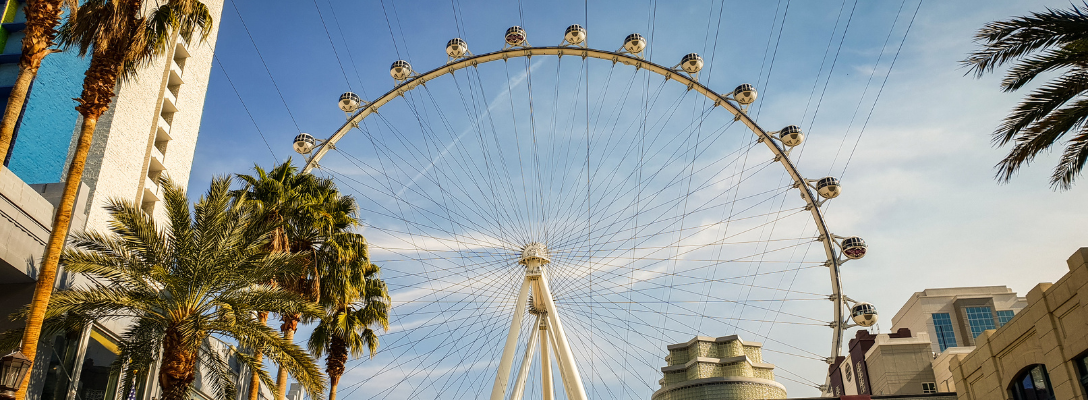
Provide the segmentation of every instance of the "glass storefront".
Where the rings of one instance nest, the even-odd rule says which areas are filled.
[[[52,346],[49,350],[50,357],[40,400],[66,400],[72,373],[73,361],[77,353],[80,336],[77,332],[69,335],[59,335],[54,338]]]
[[[112,365],[119,355],[118,343],[97,327],[92,327],[81,367],[77,391],[77,400],[112,400],[116,398],[116,393],[119,373],[111,370]]]

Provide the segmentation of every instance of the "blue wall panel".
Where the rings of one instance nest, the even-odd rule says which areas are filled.
[[[47,56],[34,83],[18,133],[8,168],[27,184],[59,182],[67,167],[65,163],[79,116],[75,109],[76,103],[73,99],[79,97],[85,72],[89,65],[90,58],[79,58],[75,51],[67,51]]]

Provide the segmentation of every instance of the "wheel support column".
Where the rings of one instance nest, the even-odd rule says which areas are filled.
[[[534,243],[526,247],[519,263],[525,266],[525,275],[514,311],[513,319],[507,338],[490,400],[507,400],[506,391],[522,322],[527,306],[531,307],[529,311],[537,316],[525,350],[515,383],[508,400],[522,400],[530,366],[539,339],[541,359],[543,400],[554,400],[553,384],[549,347],[554,351],[564,389],[569,400],[587,400],[587,396],[569,343],[556,309],[547,279],[544,274],[544,265],[549,262],[546,248],[542,244]],[[532,306],[528,305],[528,294],[531,289],[533,296]]]

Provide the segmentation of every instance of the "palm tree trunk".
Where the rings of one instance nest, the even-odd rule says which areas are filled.
[[[57,34],[56,27],[60,21],[62,13],[62,0],[38,0],[27,3],[25,11],[27,19],[24,31],[25,35],[22,42],[22,53],[19,64],[20,70],[18,77],[8,99],[7,107],[0,123],[0,158],[6,157],[14,134],[15,126],[28,94],[30,86],[36,75],[45,56],[51,53],[50,47]]]
[[[49,241],[38,276],[22,341],[22,351],[33,363],[47,306],[54,287],[60,254],[65,244],[78,191],[98,118],[108,109],[119,74],[121,70],[125,49],[116,47],[100,53],[96,51],[86,72],[83,89],[76,108],[83,118],[75,153],[70,164],[61,201],[56,210]],[[24,379],[23,384],[16,394],[16,400],[25,400],[29,379]],[[38,3],[33,1],[28,4]]]
[[[345,371],[345,365],[348,358],[348,347],[346,342],[340,337],[333,337],[329,344],[328,355],[326,361],[327,367],[326,371],[330,381],[330,390],[328,400],[336,400],[336,394],[338,382]]]
[[[250,386],[248,396],[248,400],[258,400],[260,392],[260,381],[258,371],[253,371],[251,375]],[[268,320],[269,312],[258,312],[258,319],[262,325],[266,325]],[[260,349],[256,349],[254,355],[255,361],[259,366],[262,361],[263,355]]]
[[[163,341],[163,359],[159,371],[159,384],[162,391],[161,400],[188,400],[190,387],[195,380],[195,372],[197,357],[196,352],[188,348],[184,337],[177,327],[167,328]]]
[[[60,254],[65,244],[78,191],[97,120],[97,117],[84,117],[74,157],[69,168],[61,201],[56,211],[48,245],[38,276],[22,341],[21,351],[33,362],[40,338],[41,328],[52,291],[54,287]],[[16,400],[25,400],[26,392],[30,379],[24,379],[21,387],[17,392]]]
[[[6,158],[14,136],[15,127],[29,91],[30,86],[37,74],[38,68],[21,68],[14,86],[9,96],[6,110],[0,123],[0,158]]]
[[[283,316],[283,325],[281,325],[281,329],[284,339],[289,343],[293,343],[294,336],[300,317],[298,314],[289,315]],[[276,400],[285,400],[286,389],[287,385],[288,372],[282,365],[278,367],[277,380],[277,386],[275,396]]]

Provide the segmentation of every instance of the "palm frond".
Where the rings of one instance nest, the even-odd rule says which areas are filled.
[[[1088,70],[1078,68],[1050,81],[1033,91],[1020,102],[1005,119],[1002,124],[993,134],[993,142],[998,145],[1004,145],[1010,142],[1025,129],[1043,119],[1075,97],[1088,90]]]
[[[1088,38],[1088,16],[1078,7],[1074,5],[1070,10],[1056,10],[1048,8],[1046,12],[1037,12],[1025,17],[1017,17],[1009,20],[989,22],[975,36],[976,41],[981,43],[983,48],[971,54],[963,63],[969,69],[968,73],[973,73],[979,77],[1008,62],[1024,56],[1032,52],[1052,46]]]
[[[1088,158],[1088,126],[1082,125],[1077,135],[1068,141],[1059,162],[1052,175],[1050,183],[1054,187],[1061,190],[1066,190],[1071,189],[1075,178],[1082,172]]]
[[[1088,117],[1088,98],[1083,98],[1067,106],[1050,113],[1046,117],[1020,132],[1016,137],[1013,148],[1010,152],[998,165],[997,178],[1001,181],[1006,182],[1010,180],[1022,166],[1030,164],[1038,154],[1050,147],[1070,130],[1083,128]]]

